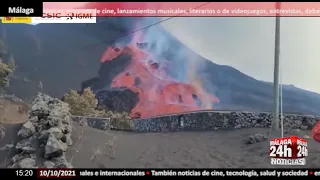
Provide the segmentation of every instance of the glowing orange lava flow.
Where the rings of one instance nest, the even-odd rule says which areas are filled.
[[[131,111],[131,117],[140,117],[142,118],[167,114],[171,114],[205,109],[208,108],[212,108],[211,105],[219,101],[216,97],[208,93],[200,87],[196,87],[193,83],[189,84],[178,82],[169,77],[166,68],[171,64],[165,64],[166,61],[159,61],[162,63],[158,63],[152,59],[152,55],[150,53],[138,48],[136,45],[129,45],[123,48],[108,47],[101,58],[101,62],[116,60],[115,58],[122,54],[128,54],[131,58],[131,62],[124,71],[117,75],[113,80],[111,86],[112,88],[125,87],[136,93],[138,93],[139,101],[135,107]],[[204,102],[209,102],[210,106],[204,104]]]

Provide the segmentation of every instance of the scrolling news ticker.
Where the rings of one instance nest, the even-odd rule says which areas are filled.
[[[298,176],[304,176],[313,177],[320,176],[320,169],[1,169],[0,176],[7,177],[23,177],[46,178],[75,178],[98,177],[110,177],[125,176],[129,177],[138,176],[140,177],[157,176],[163,177],[168,176],[189,176],[218,177],[258,177],[271,176],[275,177]]]

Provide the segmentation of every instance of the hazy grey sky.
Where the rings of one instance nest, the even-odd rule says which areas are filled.
[[[204,57],[218,64],[230,65],[247,74],[259,80],[273,81],[274,43],[275,18],[265,17],[237,17],[233,18],[213,17],[199,18],[195,17],[181,18],[172,19],[163,23],[164,27],[186,45],[191,48]],[[298,87],[320,93],[320,18],[306,18],[289,17],[285,18],[281,18],[281,48],[282,82],[286,84],[293,84]]]

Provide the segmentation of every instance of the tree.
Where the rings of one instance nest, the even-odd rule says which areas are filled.
[[[11,53],[9,57],[8,64],[9,68],[13,71],[15,71],[16,67],[16,66],[13,55]]]
[[[6,64],[2,62],[0,62],[0,86],[8,86],[9,84],[9,80],[8,76],[12,73],[12,71],[7,64]]]
[[[95,95],[91,90],[90,88],[85,88],[82,95],[80,95],[77,91],[73,90],[70,90],[70,92],[64,95],[64,101],[68,103],[70,107],[71,111],[71,113],[74,115],[85,116],[95,116],[96,114],[96,110],[95,108],[97,107],[98,101],[95,96]]]
[[[84,102],[85,106],[85,107],[88,111],[88,113],[94,113],[95,110],[98,104],[98,100],[96,98],[95,94],[91,90],[90,88],[86,88],[85,90],[84,88],[83,94],[81,96]]]
[[[112,121],[110,124],[113,128],[131,130],[133,126],[131,121],[129,120],[131,119],[128,113],[125,112],[121,113],[115,113],[110,111],[106,112],[104,111],[106,110],[98,110],[97,107],[98,101],[95,96],[95,95],[91,90],[90,88],[86,88],[85,90],[84,88],[82,95],[81,95],[76,91],[74,90],[70,90],[70,92],[65,94],[63,99],[64,101],[65,102],[69,104],[71,113],[73,115],[81,116],[102,117],[112,118]]]

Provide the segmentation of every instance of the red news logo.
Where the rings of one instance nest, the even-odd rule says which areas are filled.
[[[5,17],[5,20],[9,21],[13,19],[12,17]]]
[[[271,164],[274,165],[305,165],[306,161],[305,159],[308,155],[307,145],[307,141],[303,139],[296,136],[290,136],[292,137],[278,138],[272,139],[270,142],[270,150]]]

